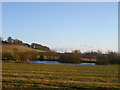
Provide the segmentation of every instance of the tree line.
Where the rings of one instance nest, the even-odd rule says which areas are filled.
[[[86,59],[90,60],[94,59],[96,63],[96,64],[100,65],[115,64],[120,64],[120,55],[119,53],[110,51],[104,54],[99,52],[92,52],[94,51],[82,53],[81,54],[80,50],[75,50],[70,53],[64,52],[66,53],[59,53],[51,51],[47,52],[33,52],[35,51],[29,52],[18,52],[17,48],[14,48],[13,51],[13,53],[3,53],[2,55],[2,59],[4,60],[8,60],[23,61],[38,60],[46,60],[51,61],[49,60],[54,61],[52,60],[57,61],[64,63],[79,63],[83,62],[83,58],[88,58]]]
[[[88,58],[86,59],[93,60],[91,59],[95,60],[96,64],[99,65],[115,64],[120,64],[120,54],[116,52],[110,51],[108,51],[108,52],[104,54],[100,51],[99,50],[96,52],[92,52],[94,51],[82,53],[78,50],[75,50],[71,53],[62,53],[59,58],[60,63],[61,62],[68,63],[79,63],[83,61],[83,58]]]
[[[17,48],[13,48],[13,53],[2,53],[2,60],[9,60],[22,61],[37,60],[50,60],[54,61],[52,60],[58,61],[64,63],[79,63],[83,62],[83,59],[87,59],[91,61],[91,60],[95,60],[96,64],[100,65],[115,64],[120,64],[120,54],[116,52],[110,51],[106,52],[108,53],[103,53],[100,51],[99,50],[95,52],[96,51],[92,51],[81,53],[80,50],[75,50],[69,53],[68,52],[60,53],[53,51],[49,51],[42,53],[44,52],[34,52],[36,51],[28,52],[19,52]],[[33,46],[33,48],[35,44],[36,45],[35,43]]]

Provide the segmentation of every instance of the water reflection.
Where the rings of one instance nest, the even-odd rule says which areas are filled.
[[[61,63],[57,61],[29,61],[29,63],[34,63],[47,64],[64,64],[77,65],[97,65],[94,63],[76,63],[78,64],[70,63]]]

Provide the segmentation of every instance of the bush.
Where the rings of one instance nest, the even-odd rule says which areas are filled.
[[[81,61],[81,55],[80,51],[76,50],[71,53],[65,53],[61,54],[59,58],[59,62],[68,63],[80,63]]]
[[[118,54],[118,64],[120,64],[120,54]]]
[[[109,64],[109,62],[106,55],[105,55],[99,54],[101,55],[98,55],[96,60],[96,64],[100,65],[104,65]]]
[[[108,54],[100,54],[98,55],[96,61],[97,59],[96,63],[100,65],[101,65],[104,64],[102,65],[109,64],[120,64],[120,54],[119,54],[115,52],[108,52]]]
[[[108,59],[110,64],[117,64],[118,62],[118,58],[119,58],[117,53],[113,52],[108,52]]]

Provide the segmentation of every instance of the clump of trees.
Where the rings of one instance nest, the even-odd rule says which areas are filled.
[[[102,53],[99,49],[97,52],[91,51],[83,53],[82,56],[83,58],[94,59],[96,60],[96,64],[98,65],[102,65],[113,64],[120,64],[120,54],[116,52],[110,51],[106,52],[108,53]]]
[[[79,50],[75,50],[71,53],[62,53],[59,57],[59,62],[66,63],[80,63],[81,61],[81,52]]]
[[[96,64],[100,65],[104,65],[109,64],[109,62],[107,58],[107,55],[102,54],[98,54],[96,58]]]
[[[113,64],[120,64],[120,54],[115,52],[110,51],[106,54],[99,54],[99,52],[96,59],[96,63],[100,65]]]
[[[53,61],[54,61],[58,60],[59,56],[55,51],[48,51],[46,55],[47,55],[47,59]]]

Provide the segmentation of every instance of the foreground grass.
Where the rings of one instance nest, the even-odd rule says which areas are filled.
[[[3,62],[3,80],[2,82],[3,88],[77,88],[75,89],[84,88],[120,88],[120,84],[118,84],[118,66],[116,65],[78,65],[57,65],[41,64],[23,63],[7,62]]]

